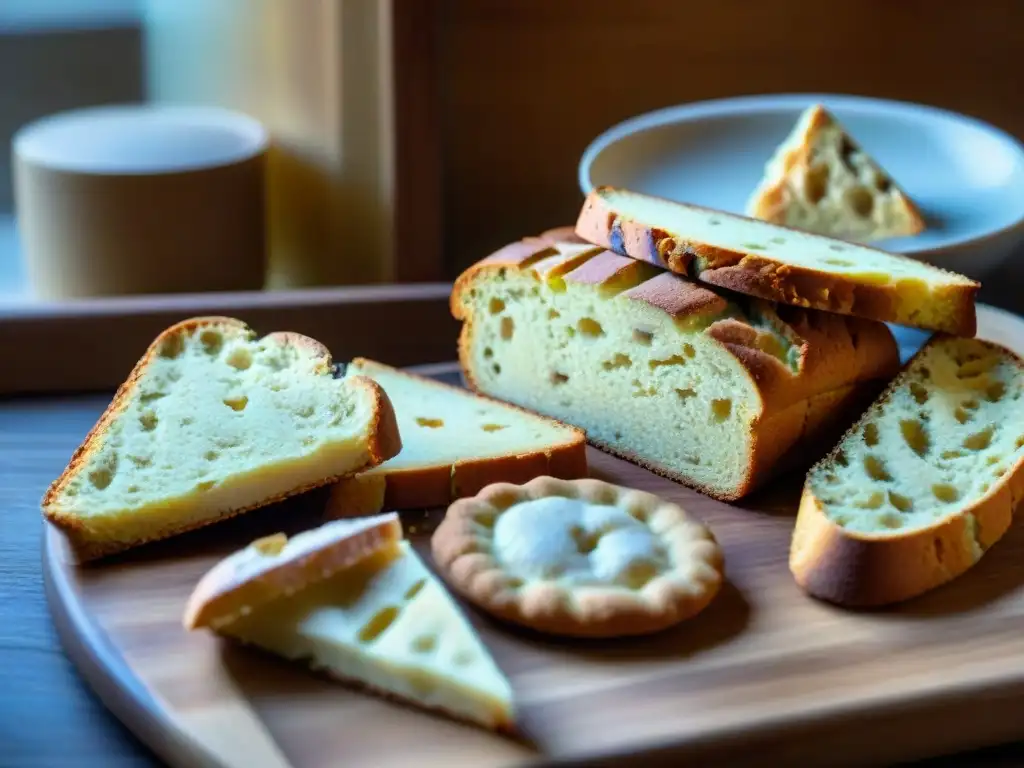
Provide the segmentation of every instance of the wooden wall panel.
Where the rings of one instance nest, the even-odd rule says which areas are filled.
[[[1024,138],[1024,104],[1019,97],[1024,70],[1024,0],[861,0],[819,4],[797,0],[440,0],[444,233],[449,272],[454,272],[509,240],[572,220],[582,199],[575,179],[578,160],[588,142],[607,127],[635,114],[678,103],[743,94],[810,91],[842,92],[924,102],[979,116]]]

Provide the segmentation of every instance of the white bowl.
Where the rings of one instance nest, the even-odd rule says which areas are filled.
[[[1024,244],[1024,146],[1008,134],[978,120],[929,106],[845,95],[791,94],[738,97],[676,106],[634,117],[607,130],[590,144],[579,163],[579,182],[584,195],[597,185],[611,185],[742,214],[748,198],[763,173],[765,163],[793,127],[800,113],[813,102],[823,103],[846,127],[852,135],[896,180],[921,207],[929,228],[918,236],[878,241],[874,245],[947,268],[981,281]]]

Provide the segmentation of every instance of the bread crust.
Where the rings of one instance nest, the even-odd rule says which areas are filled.
[[[68,542],[72,558],[81,564],[133,548],[137,546],[183,533],[271,504],[333,482],[344,476],[331,477],[240,507],[226,510],[216,518],[167,528],[144,538],[131,541],[110,540],[95,537],[79,516],[67,513],[55,506],[66,486],[84,467],[93,454],[102,446],[106,430],[126,408],[143,374],[163,347],[183,335],[190,335],[201,328],[219,328],[223,332],[253,340],[257,335],[244,321],[224,316],[203,316],[183,320],[167,328],[157,336],[116,391],[110,403],[73,454],[63,472],[50,484],[41,501],[41,510],[45,519],[63,532]],[[378,464],[397,454],[401,448],[401,441],[393,408],[384,391],[374,382],[364,377],[352,380],[353,385],[364,389],[372,404],[373,416],[368,437],[368,463],[352,471],[357,472]],[[329,351],[319,342],[303,335],[290,332],[276,332],[268,335],[282,343],[304,346],[320,358],[314,370],[323,375],[332,375],[333,363]]]
[[[740,362],[761,402],[760,415],[753,421],[751,439],[754,448],[743,482],[726,492],[700,485],[670,469],[614,447],[588,434],[588,441],[603,450],[720,499],[732,501],[750,493],[785,467],[776,461],[806,438],[827,434],[830,443],[848,422],[851,404],[869,402],[899,370],[899,350],[887,326],[874,321],[752,300],[749,310],[760,314],[766,323],[798,349],[795,372],[772,353],[764,332],[743,320],[727,316],[711,322],[703,331]],[[456,280],[451,297],[452,314],[463,323],[459,338],[459,361],[469,388],[482,392],[472,364],[471,353],[474,324],[467,295],[475,281],[487,278],[502,270],[533,271],[556,263],[550,242],[529,237],[512,247],[507,246],[465,270]],[[662,311],[679,324],[698,320],[703,323],[725,311],[729,304],[719,293],[672,273],[659,271],[652,277],[608,300],[636,300]],[[616,277],[610,266],[618,264],[629,271],[631,260],[607,251],[594,250],[588,261],[560,275],[567,282],[599,283]],[[837,407],[828,420],[818,412],[826,398],[831,398]],[[816,402],[815,420],[804,422]],[[793,454],[790,464],[811,458]]]
[[[821,502],[805,482],[790,547],[789,568],[799,587],[816,598],[849,608],[871,608],[903,601],[920,595],[950,581],[965,572],[979,560],[983,553],[1005,534],[1012,522],[1014,510],[1024,495],[1024,459],[1021,459],[980,498],[965,509],[939,520],[929,527],[884,534],[861,533],[847,530],[829,519]],[[861,427],[862,419],[850,427],[829,453],[818,461],[817,466],[831,462],[847,437]],[[1023,370],[1024,362],[1009,350],[989,342],[977,342],[1014,359]],[[895,379],[877,399],[885,402],[901,384]],[[924,346],[904,367],[909,367],[925,350]]]
[[[196,584],[187,602],[183,617],[184,628],[191,630],[203,627],[217,628],[276,598],[293,594],[340,571],[350,567],[400,541],[404,535],[397,515],[393,513],[352,521],[329,523],[289,539],[281,534],[261,538],[217,563]]]
[[[802,141],[799,145],[789,148],[782,160],[786,173],[773,183],[765,184],[751,202],[751,216],[777,224],[782,225],[786,219],[789,174],[796,168],[805,173],[813,166],[813,140],[816,134],[823,130],[834,126],[835,122],[826,109],[820,104],[812,107]],[[925,230],[926,223],[918,207],[904,189],[897,184],[890,174],[882,169],[892,188],[899,192],[901,201],[909,221],[909,226],[906,235],[915,235]],[[863,151],[861,147],[847,133],[847,139],[858,150]]]
[[[486,458],[467,457],[450,464],[400,469],[379,468],[375,471],[349,477],[333,485],[325,510],[327,518],[359,517],[386,509],[407,510],[446,506],[457,499],[477,494],[483,487],[495,482],[525,482],[539,475],[548,475],[569,480],[587,476],[586,435],[581,429],[473,391],[460,388],[411,372],[399,370],[365,358],[356,358],[351,362],[360,369],[377,368],[415,380],[426,386],[456,390],[465,395],[501,405],[530,417],[544,419],[564,428],[570,437],[564,442],[545,450]]]
[[[882,321],[924,327],[910,308],[899,282],[874,284],[801,265],[783,263],[762,255],[714,246],[704,242],[684,240],[678,235],[619,216],[602,195],[611,188],[600,187],[589,194],[580,212],[574,232],[582,239],[626,256],[651,263],[708,284],[775,302]],[[980,285],[975,280],[943,287],[930,301],[946,307],[941,320],[928,328],[970,338],[976,331],[975,297]],[[885,255],[899,259],[910,258],[891,254]],[[718,212],[689,205],[713,214]],[[783,230],[798,230],[773,224]]]

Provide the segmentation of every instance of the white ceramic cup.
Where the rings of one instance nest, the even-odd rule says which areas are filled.
[[[269,135],[258,121],[237,112],[208,107],[127,105],[90,108],[47,117],[23,127],[13,139],[14,189],[18,228],[32,293],[43,300],[117,295],[261,289],[264,283],[266,254],[264,181]]]

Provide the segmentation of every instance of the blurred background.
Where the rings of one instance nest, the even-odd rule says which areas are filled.
[[[266,175],[268,288],[448,280],[467,265],[513,239],[574,220],[581,200],[576,167],[589,141],[618,121],[656,108],[733,95],[784,92],[848,93],[928,103],[983,119],[1019,138],[1024,138],[1024,109],[1019,98],[1024,44],[1024,3],[1019,0],[864,0],[814,5],[796,0],[757,3],[743,0],[327,0],[1,0],[0,5],[0,141],[7,148],[17,129],[44,116],[84,106],[143,102],[220,105],[260,119],[272,136]],[[0,302],[31,299],[16,233],[10,152],[0,153]]]

